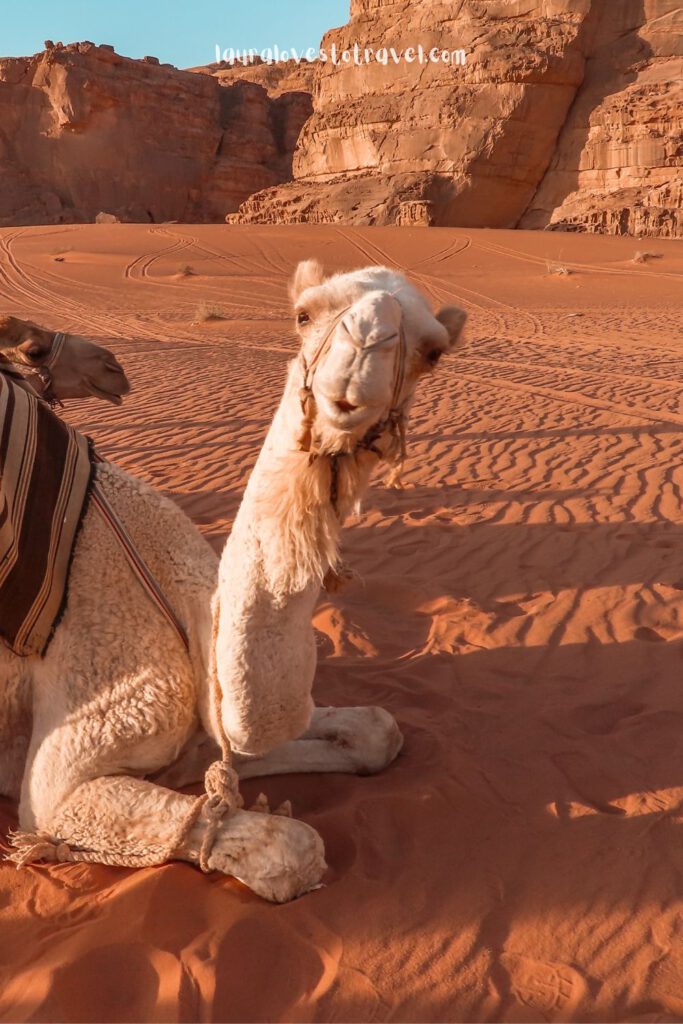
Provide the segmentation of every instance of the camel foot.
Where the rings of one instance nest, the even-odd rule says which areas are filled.
[[[296,772],[318,773],[339,772],[366,775],[378,773],[388,766],[398,755],[403,745],[403,737],[394,718],[383,709],[378,707],[326,708],[314,708],[309,728],[299,739],[287,742],[258,758],[236,758],[236,767],[241,779]]]
[[[323,842],[315,830],[301,821],[280,815],[271,815],[260,812],[237,811],[223,822],[215,840],[209,859],[209,868],[237,878],[255,893],[270,902],[285,903],[319,887],[326,867]],[[195,824],[176,856],[197,863],[206,824],[201,818]]]
[[[350,708],[316,708],[310,729],[305,735],[306,739],[323,739],[332,746],[345,751],[352,762],[354,774],[367,775],[379,773],[395,760],[403,747],[403,736],[393,716],[383,708],[373,706]]]

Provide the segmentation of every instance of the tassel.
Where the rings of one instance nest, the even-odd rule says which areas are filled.
[[[27,833],[16,831],[9,833],[9,840],[14,852],[7,855],[6,859],[16,864],[17,870],[35,861],[45,861],[55,863],[62,863],[73,862],[74,858],[71,849],[67,844],[44,833]]]

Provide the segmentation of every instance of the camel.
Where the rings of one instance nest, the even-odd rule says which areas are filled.
[[[183,860],[238,879],[267,901],[284,902],[318,887],[326,867],[322,840],[314,829],[293,817],[242,809],[239,800],[206,801],[168,788],[198,779],[219,748],[229,745],[239,778],[303,771],[369,774],[383,769],[398,755],[403,739],[394,718],[381,708],[315,708],[312,695],[316,656],[311,617],[323,580],[339,572],[338,549],[342,522],[359,501],[377,464],[399,465],[405,452],[404,429],[418,380],[458,346],[466,315],[449,307],[434,315],[424,297],[399,273],[378,266],[326,277],[316,260],[298,266],[291,289],[301,350],[289,367],[284,391],[219,563],[206,541],[173,503],[112,464],[98,466],[97,480],[185,626],[189,652],[136,583],[118,544],[102,518],[87,510],[74,555],[67,609],[44,659],[26,666],[0,725],[0,774],[3,792],[20,799],[19,832],[12,837],[17,865],[39,858],[137,866]],[[16,667],[0,652],[0,678],[11,678]]]
[[[56,334],[27,321],[10,316],[1,316],[0,321],[0,370],[8,373],[16,382],[42,397],[46,395],[60,402],[70,399],[95,397],[119,405],[131,389],[123,369],[110,351],[77,335]]]
[[[123,369],[110,351],[79,336],[59,334],[42,328],[31,322],[4,315],[0,320],[0,372],[5,373],[19,386],[53,403],[62,403],[67,400],[93,397],[119,405],[131,389]],[[16,720],[16,708],[26,709],[26,702],[30,700],[30,669],[25,660],[0,646],[0,684],[2,691],[0,702],[0,737],[10,745],[0,751],[0,786],[7,792],[14,793],[20,784],[28,735],[13,735],[6,726]]]

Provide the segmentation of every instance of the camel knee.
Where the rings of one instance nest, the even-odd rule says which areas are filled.
[[[231,744],[236,753],[251,756],[262,756],[284,743],[300,736],[309,728],[315,708],[311,697],[307,696],[303,701],[284,704],[265,704],[246,715],[235,715],[224,712],[224,725]]]
[[[173,792],[141,779],[122,775],[101,776],[75,784],[50,806],[32,807],[32,813],[19,821],[23,833],[47,833],[52,838],[79,850],[79,859],[95,863],[120,864],[126,866],[143,866],[162,863],[173,858],[179,843],[192,822],[197,804],[197,798]]]

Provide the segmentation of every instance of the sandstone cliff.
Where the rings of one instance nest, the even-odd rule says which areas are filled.
[[[303,96],[311,97],[319,67],[318,62],[303,60],[299,62],[293,60],[267,63],[258,57],[254,57],[253,62],[227,64],[223,62],[187,69],[194,72],[212,76],[225,85],[230,85],[237,81],[247,81],[255,83],[265,88],[272,99],[290,93],[299,93]],[[312,113],[312,105],[307,114]]]
[[[211,65],[184,73],[151,57],[135,62],[90,43],[50,46],[32,58],[0,60],[0,225],[92,221],[101,213],[120,220],[224,220],[247,222],[328,222],[546,228],[676,236],[683,234],[683,7],[671,0],[352,0],[350,22],[323,38],[324,49],[393,47],[399,53],[409,46],[467,51],[466,66],[373,62],[363,67],[327,62],[242,66]]]
[[[111,48],[83,43],[64,47],[50,44],[45,52],[29,58],[0,60],[0,172],[4,186],[0,195],[0,225],[92,221],[101,211],[123,220],[220,220],[253,192],[291,177],[292,152],[300,129],[311,110],[309,94],[283,91],[274,99],[262,85],[247,81],[220,82],[214,77],[183,72],[149,57],[137,62],[117,55]]]
[[[605,3],[594,4],[585,45],[587,60],[583,83],[561,133],[551,165],[519,226],[524,227],[558,227],[633,234],[678,235],[683,234],[683,8],[677,0],[624,0],[619,4]]]
[[[419,42],[428,48],[464,48],[468,54],[466,67],[374,63],[361,69],[329,62],[318,67],[313,114],[302,130],[294,157],[294,181],[251,196],[240,208],[240,221],[342,221],[361,224],[413,223],[501,227],[549,227],[674,235],[683,232],[681,213],[682,115],[681,92],[681,7],[673,0],[425,0],[352,0],[350,23],[326,36],[322,45],[342,51],[357,41],[363,46],[403,49]]]

